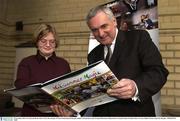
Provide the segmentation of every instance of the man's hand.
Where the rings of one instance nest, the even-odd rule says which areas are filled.
[[[107,90],[107,93],[111,96],[112,96],[122,99],[127,99],[131,98],[135,95],[136,91],[135,81],[134,83],[134,81],[130,79],[124,79],[126,78],[122,79],[119,81],[118,82],[118,83],[112,86],[112,88]]]

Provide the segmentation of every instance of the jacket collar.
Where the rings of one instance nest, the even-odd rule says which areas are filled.
[[[109,63],[109,67],[112,67],[115,63],[117,61],[117,57],[119,59],[122,54],[121,54],[123,51],[124,47],[124,43],[126,39],[126,36],[124,35],[126,35],[124,31],[119,30],[118,33],[116,40],[116,41],[113,54]]]

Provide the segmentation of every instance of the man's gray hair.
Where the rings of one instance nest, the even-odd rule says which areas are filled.
[[[102,6],[98,6],[91,9],[90,10],[86,17],[86,22],[88,23],[90,19],[94,17],[95,15],[96,17],[96,14],[100,12],[104,12],[111,20],[116,17],[114,15],[113,13],[109,7],[101,5]]]

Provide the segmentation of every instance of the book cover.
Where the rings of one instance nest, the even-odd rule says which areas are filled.
[[[66,107],[66,108],[75,112],[80,112],[86,108],[95,106],[111,102],[115,100],[116,100],[116,98],[108,96],[106,92],[109,87],[110,89],[112,85],[116,84],[118,80],[116,77],[105,63],[104,61],[99,61],[77,71],[72,72],[56,78],[50,80],[44,83],[33,84],[21,89],[14,89],[16,88],[6,90],[6,92],[11,94],[21,100],[25,103],[30,105],[37,109],[38,110],[45,113],[49,113],[52,111],[49,107],[50,105],[55,104],[59,104]]]

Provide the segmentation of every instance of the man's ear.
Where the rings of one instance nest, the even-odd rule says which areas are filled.
[[[115,17],[114,16],[113,21],[115,25],[116,27],[117,25],[117,21]]]

